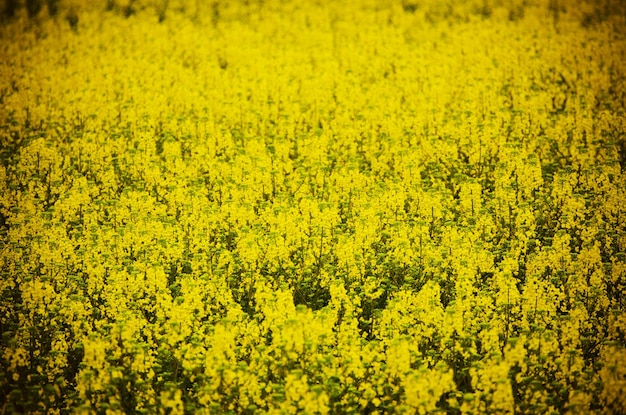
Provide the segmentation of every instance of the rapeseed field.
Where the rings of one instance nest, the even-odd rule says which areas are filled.
[[[626,10],[621,0],[301,0],[4,0],[0,28],[0,407],[2,413],[79,414],[504,414],[626,414]]]

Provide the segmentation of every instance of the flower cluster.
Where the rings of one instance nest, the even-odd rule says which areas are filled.
[[[49,0],[43,8],[30,1],[10,2],[0,21],[0,90],[0,409],[8,413],[455,413],[624,413],[626,386],[626,204],[625,83],[626,17],[614,0],[468,1],[358,0],[350,3],[278,0],[236,2]]]

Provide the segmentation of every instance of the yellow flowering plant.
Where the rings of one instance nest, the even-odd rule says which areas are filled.
[[[625,387],[626,204],[625,75],[626,17],[618,0],[449,1],[361,0],[348,3],[311,1],[7,0],[0,5],[0,409],[3,413],[100,414],[133,413],[321,413],[450,413],[623,413]]]

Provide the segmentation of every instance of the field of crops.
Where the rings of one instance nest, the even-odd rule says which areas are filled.
[[[626,413],[626,10],[621,0],[360,0],[345,2],[326,0],[98,0],[4,0],[0,28],[0,407],[2,413],[184,414],[191,413],[447,414]]]

